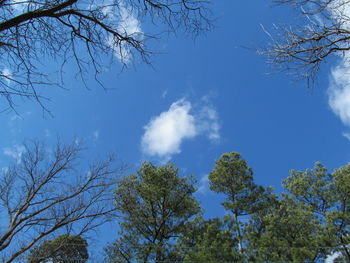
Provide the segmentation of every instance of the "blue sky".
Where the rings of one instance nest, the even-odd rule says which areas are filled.
[[[168,160],[175,163],[183,175],[193,174],[198,180],[200,191],[196,194],[204,208],[206,217],[223,215],[219,198],[208,191],[206,177],[213,168],[215,160],[224,152],[239,151],[253,169],[256,182],[267,186],[271,185],[280,193],[282,180],[287,177],[290,169],[303,170],[313,166],[316,161],[320,161],[332,170],[350,161],[350,142],[346,135],[350,133],[350,99],[344,94],[330,106],[330,89],[341,86],[343,72],[336,67],[342,62],[335,59],[321,69],[316,89],[308,90],[306,82],[295,82],[287,73],[267,74],[271,70],[264,57],[258,55],[254,49],[268,45],[269,38],[260,25],[268,29],[275,23],[290,23],[295,17],[291,9],[284,7],[271,7],[270,1],[258,1],[252,6],[251,2],[226,0],[212,3],[213,14],[218,18],[212,31],[194,40],[181,35],[165,37],[149,46],[161,52],[152,57],[152,67],[136,61],[121,72],[121,65],[115,65],[103,74],[102,78],[108,91],[104,90],[88,77],[88,91],[73,74],[66,73],[65,86],[68,90],[43,90],[52,100],[46,104],[53,116],[43,116],[41,108],[37,104],[20,102],[17,108],[19,116],[13,112],[1,114],[0,147],[3,157],[0,165],[4,166],[21,151],[20,143],[27,138],[42,138],[52,143],[58,137],[67,142],[76,138],[86,142],[92,159],[114,151],[119,158],[132,166],[131,172],[137,169],[144,159],[160,164]],[[146,30],[146,26],[139,23],[139,29]],[[106,240],[113,240],[113,236],[106,236]]]

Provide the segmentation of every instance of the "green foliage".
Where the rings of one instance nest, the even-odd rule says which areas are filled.
[[[313,211],[324,215],[330,208],[334,206],[336,198],[334,184],[332,175],[327,173],[327,169],[320,163],[316,163],[313,170],[308,169],[304,172],[291,170],[290,175],[283,183],[283,186],[298,200],[308,205]]]
[[[194,197],[192,196],[195,191],[193,178],[183,178],[178,176],[178,170],[173,165],[169,163],[163,166],[159,167],[145,161],[137,172],[124,178],[119,184],[115,194],[115,204],[122,216],[123,220],[120,225],[121,228],[120,237],[116,242],[106,249],[109,262],[128,262],[134,260],[138,262],[146,262],[153,261],[157,262],[168,260],[173,257],[172,253],[174,246],[174,242],[179,234],[183,231],[186,223],[194,216],[200,212],[200,208]]]
[[[183,234],[178,243],[178,253],[182,258],[183,262],[213,262],[217,263],[224,262],[238,262],[242,257],[236,252],[237,248],[237,240],[234,239],[231,232],[228,227],[227,222],[223,222],[220,218],[216,218],[205,221],[202,217],[198,217],[187,225],[186,230]]]
[[[327,173],[327,169],[323,167],[321,163],[316,163],[315,168],[304,172],[298,172],[292,171],[290,176],[285,180],[284,185],[290,192],[294,198],[310,208],[322,223],[322,227],[324,234],[324,239],[328,246],[334,248],[342,253],[347,260],[350,261],[350,250],[348,247],[350,240],[350,163],[336,170],[332,173]]]
[[[250,198],[250,194],[249,190],[254,187],[253,184],[253,171],[241,157],[238,153],[226,153],[221,156],[216,162],[214,170],[210,173],[209,177],[210,183],[210,189],[216,192],[220,193],[224,193],[230,201],[224,204],[225,209],[230,210],[238,210],[240,214],[246,214],[246,209],[245,205],[241,205],[241,200],[244,201],[249,198]]]
[[[256,262],[264,262],[268,261],[275,262],[313,262],[321,256],[324,256],[326,251],[323,250],[324,245],[322,237],[323,232],[319,221],[316,215],[307,207],[301,203],[294,200],[287,195],[283,195],[283,197],[276,206],[271,208],[268,214],[262,215],[259,219],[263,221],[264,227],[257,239],[251,239],[249,246],[252,251]]]
[[[216,192],[226,194],[226,200],[223,204],[224,208],[232,213],[230,220],[232,224],[232,230],[238,242],[238,250],[242,257],[243,256],[245,235],[245,225],[240,220],[240,216],[249,216],[265,208],[270,199],[274,197],[271,196],[271,188],[264,189],[264,187],[256,185],[253,180],[253,171],[247,164],[245,160],[241,158],[240,154],[234,152],[223,154],[216,163],[214,170],[209,174],[210,185],[210,189]]]
[[[222,193],[226,195],[226,202],[222,203],[225,209],[233,212],[237,216],[244,216],[249,215],[261,209],[265,200],[264,196],[273,190],[270,188],[265,189],[264,187],[256,185],[253,180],[253,171],[247,164],[245,160],[241,158],[240,154],[234,152],[232,153],[224,153],[217,162],[214,169],[209,175],[210,185],[210,189],[218,193]]]
[[[59,235],[56,239],[52,240],[46,240],[42,245],[31,250],[30,255],[28,259],[28,263],[44,263],[48,262],[53,263],[83,263],[87,261],[89,256],[88,255],[87,247],[88,245],[85,239],[84,239],[78,235]]]
[[[272,193],[272,188],[265,188],[254,183],[252,170],[238,153],[225,153],[219,159],[209,177],[211,190],[225,195],[224,208],[229,212],[225,217],[205,220],[200,216],[194,217],[201,212],[197,202],[193,197],[194,189],[192,179],[180,178],[172,164],[158,167],[146,162],[136,174],[125,177],[120,183],[116,192],[116,205],[123,217],[119,239],[105,250],[110,263],[121,262],[262,262],[323,262],[327,256],[335,253],[339,256],[334,262],[350,262],[350,163],[330,173],[322,164],[316,163],[315,168],[304,171],[291,171],[289,177],[283,181],[283,186],[288,191],[279,197]]]
[[[341,254],[338,260],[346,262],[350,260],[349,247],[350,205],[349,201],[350,193],[350,166],[349,164],[331,173],[320,163],[316,163],[314,169],[308,169],[305,171],[296,171],[292,170],[289,177],[283,183],[284,188],[289,191],[289,194],[283,194],[281,199],[275,205],[270,207],[267,212],[254,215],[252,221],[249,227],[249,251],[252,257],[258,262],[266,262],[266,260],[277,261],[306,262],[315,262],[318,260],[324,260],[326,256],[336,252]]]

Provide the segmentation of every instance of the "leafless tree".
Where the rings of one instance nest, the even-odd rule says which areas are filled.
[[[270,36],[271,42],[271,46],[259,52],[268,56],[272,64],[276,66],[281,70],[287,70],[296,74],[298,78],[307,79],[310,85],[312,85],[316,75],[324,61],[332,55],[340,55],[343,59],[348,60],[347,54],[350,49],[350,0],[274,0],[277,4],[293,6],[300,16],[296,17],[298,22],[294,25],[284,26],[286,25],[279,26],[275,25],[274,32],[266,30],[266,33]]]
[[[115,208],[113,202],[113,194],[116,186],[118,175],[124,168],[113,169],[113,162],[112,158],[83,167],[79,161],[82,148],[74,143],[68,145],[58,144],[52,152],[41,142],[30,142],[25,145],[25,150],[20,161],[7,169],[3,169],[0,180],[0,261],[6,263],[12,262],[28,254],[31,248],[49,238],[58,234],[66,233],[80,235],[85,234],[111,219],[115,214]]]
[[[206,0],[0,0],[0,95],[7,100],[7,105],[11,108],[15,107],[17,97],[32,98],[42,104],[43,94],[38,90],[40,86],[55,85],[63,83],[50,76],[49,71],[44,71],[43,65],[45,61],[50,60],[58,64],[58,73],[62,73],[65,65],[71,61],[75,62],[79,74],[83,82],[90,67],[94,70],[95,78],[107,67],[105,55],[115,54],[126,66],[133,54],[148,63],[150,52],[146,46],[146,41],[151,38],[155,38],[163,31],[170,31],[175,32],[180,29],[184,29],[184,32],[196,34],[209,29],[210,23]],[[137,21],[144,21],[151,33],[141,31]]]

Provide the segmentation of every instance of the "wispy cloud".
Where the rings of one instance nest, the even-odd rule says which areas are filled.
[[[76,145],[80,145],[81,144],[81,140],[79,138],[75,138],[74,141],[75,146]]]
[[[49,129],[44,129],[44,133],[45,137],[50,137],[51,135],[51,133]]]
[[[104,16],[108,17],[109,19],[114,20],[116,16],[115,15],[113,5],[113,1],[111,0],[102,0],[101,5],[101,7],[96,6],[96,4],[90,4],[90,9],[102,8],[100,9]]]
[[[220,139],[220,135],[219,130],[220,132],[220,127],[218,115],[216,111],[212,106],[207,105],[203,107],[202,107],[196,119],[197,119],[196,123],[197,129],[198,130],[202,133],[208,134],[207,135],[210,140],[216,140],[216,141]]]
[[[350,59],[349,55],[344,56],[336,67],[332,69],[331,76],[331,80],[328,92],[329,94],[329,104],[334,113],[340,118],[345,125],[350,126],[350,64],[349,59]]]
[[[101,11],[106,15],[112,20],[117,20],[118,22],[116,30],[122,35],[126,37],[131,37],[135,39],[142,40],[144,36],[144,34],[141,28],[141,24],[136,15],[134,11],[123,2],[121,1],[118,6],[118,15],[113,14],[114,10],[111,6],[107,6]],[[116,43],[115,38],[111,37],[107,40],[109,45],[113,48],[115,56],[122,62],[127,64],[130,63],[133,57],[132,53],[132,49],[130,46],[130,44],[125,41],[117,41]]]
[[[7,85],[8,84],[11,82],[12,76],[12,71],[11,73],[10,69],[6,68],[4,68],[1,72],[2,77],[4,77],[6,81]]]
[[[181,144],[186,139],[193,138],[201,134],[206,134],[210,140],[217,140],[220,138],[219,131],[218,116],[214,108],[208,105],[203,106],[197,111],[192,112],[192,106],[190,102],[184,99],[181,99],[171,104],[170,109],[151,119],[149,123],[145,127],[145,132],[142,138],[141,143],[143,152],[149,155],[167,159],[170,159],[173,154],[181,153]]]
[[[328,91],[329,99],[329,105],[332,110],[341,120],[345,125],[350,126],[350,54],[346,53],[339,53],[339,61],[337,65],[331,70],[330,79],[330,83]],[[350,24],[348,21],[348,17],[350,17],[350,6],[347,4],[342,4],[342,0],[334,1],[335,8],[330,7],[334,19],[338,21],[345,29],[350,29]]]
[[[20,116],[15,114],[9,118],[8,124],[9,130],[12,135],[19,134],[21,133],[22,129],[21,121],[23,120],[23,117]]]
[[[93,140],[96,141],[99,139],[100,134],[98,130],[95,130],[93,133]]]
[[[199,181],[199,184],[197,192],[203,195],[207,193],[208,193],[209,189],[209,180],[208,176],[210,175],[207,174],[203,176],[202,176]]]
[[[25,147],[22,145],[15,145],[11,147],[7,147],[3,148],[3,154],[7,156],[11,157],[15,159],[17,163],[20,163],[21,161],[22,156],[25,151]]]
[[[161,94],[162,98],[165,98],[166,97],[168,93],[168,89],[166,89],[162,92],[162,96]]]

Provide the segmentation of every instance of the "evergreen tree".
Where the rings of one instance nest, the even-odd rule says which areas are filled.
[[[234,237],[238,245],[238,251],[243,259],[245,253],[244,249],[245,237],[245,230],[246,226],[240,218],[245,216],[247,220],[253,214],[264,208],[270,198],[272,189],[270,188],[265,189],[264,187],[256,185],[253,180],[253,171],[247,164],[245,160],[241,158],[240,154],[233,152],[223,154],[216,162],[215,169],[209,174],[210,185],[210,189],[218,193],[222,193],[226,196],[226,200],[223,203],[224,208],[230,212],[230,219],[232,226]]]
[[[137,172],[124,178],[119,184],[115,194],[115,205],[120,212],[123,219],[120,225],[121,230],[119,239],[113,244],[106,249],[108,262],[165,262],[173,257],[173,253],[175,242],[189,220],[200,212],[200,208],[193,195],[195,191],[193,177],[183,178],[178,176],[178,169],[169,163],[163,166],[158,167],[146,161]]]
[[[85,239],[78,235],[65,235],[67,234],[58,236],[55,240],[46,240],[42,245],[31,250],[30,255],[28,259],[28,263],[44,263],[48,262],[53,263],[85,263],[88,259],[87,243]]]
[[[349,249],[350,238],[350,163],[336,170],[332,173],[328,173],[326,168],[317,162],[313,170],[309,169],[305,171],[291,171],[291,175],[285,180],[284,185],[286,189],[290,192],[293,197],[304,205],[309,207],[318,218],[318,220],[322,223],[325,246],[331,247],[333,252],[336,251],[340,252],[347,261],[350,261],[350,247]]]
[[[324,248],[322,226],[316,215],[312,212],[310,208],[301,203],[296,201],[289,196],[285,194],[281,200],[279,200],[275,206],[270,208],[268,213],[255,215],[249,227],[249,247],[250,257],[256,262],[317,262],[318,259],[325,258],[326,252]],[[253,226],[257,224],[261,227],[260,231],[255,231],[259,228]]]
[[[198,217],[188,224],[184,233],[179,240],[178,245],[178,257],[184,262],[211,262],[215,263],[226,262],[238,262],[241,260],[241,256],[237,252],[237,241],[232,236],[228,223],[224,219],[224,221],[217,217],[206,221],[202,217]]]

